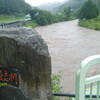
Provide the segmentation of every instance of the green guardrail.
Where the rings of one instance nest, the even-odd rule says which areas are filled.
[[[70,97],[66,100],[100,100],[100,75],[93,76],[89,77],[86,77],[86,74],[89,69],[90,68],[95,65],[98,64],[100,64],[100,55],[97,55],[89,57],[82,61],[79,69],[76,75],[76,92],[73,94],[57,93],[53,93],[53,96],[57,96],[60,97],[58,96],[66,97]]]

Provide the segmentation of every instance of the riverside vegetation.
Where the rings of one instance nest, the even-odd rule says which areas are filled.
[[[63,93],[62,88],[63,90],[63,86],[61,85],[62,71],[61,69],[60,72],[59,70],[57,74],[52,74],[52,93]],[[60,97],[55,96],[54,95],[53,100],[62,100],[62,99],[63,98],[63,100],[69,100],[68,98],[70,97]]]
[[[41,26],[50,24],[59,22],[66,21],[74,19],[76,19],[76,17],[75,17],[73,12],[72,12],[70,7],[65,8],[62,12],[55,14],[54,14],[50,12],[45,10],[41,10],[37,8],[32,9],[28,9],[26,10],[26,14],[30,14],[31,18],[32,21],[31,22],[33,21],[34,24],[36,25],[36,24]]]
[[[89,28],[95,30],[99,30],[100,32],[100,16],[98,16],[98,17],[93,19],[87,20],[86,19],[79,21],[78,25],[84,27]]]
[[[89,1],[86,1],[80,9],[79,14],[79,16],[78,16],[80,20],[78,24],[80,26],[81,26],[92,29],[96,30],[100,30],[100,19],[99,10],[96,4],[93,3],[92,0],[87,0]]]
[[[61,93],[62,92],[62,88],[63,88],[60,83],[61,83],[62,73],[62,71],[60,71],[56,74],[53,74],[52,77],[52,93]],[[55,97],[53,97],[53,100],[59,100]]]

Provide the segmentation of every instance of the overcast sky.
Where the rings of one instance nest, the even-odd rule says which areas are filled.
[[[60,1],[61,2],[66,1],[64,0],[25,0],[26,2],[33,6],[37,6],[41,4],[47,3]]]

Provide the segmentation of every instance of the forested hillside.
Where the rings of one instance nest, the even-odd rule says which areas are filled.
[[[22,13],[24,9],[29,8],[30,8],[30,5],[28,4],[23,0],[0,0],[0,14],[7,14],[5,15],[9,14],[7,15],[17,13]]]
[[[70,6],[71,8],[71,9],[75,10],[80,8],[84,3],[85,2],[88,0],[70,0],[64,4],[62,6],[61,5],[59,9],[64,9],[66,7]],[[100,10],[100,0],[92,0],[98,7]]]
[[[100,0],[92,0],[98,7],[100,10]]]

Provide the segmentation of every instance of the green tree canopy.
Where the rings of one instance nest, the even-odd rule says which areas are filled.
[[[21,13],[23,12],[25,8],[30,8],[32,7],[23,0],[0,0],[0,14],[5,14],[9,15],[7,14]]]
[[[38,9],[36,8],[32,9],[29,11],[30,17],[31,15],[31,20],[36,20],[37,24],[42,25],[51,24],[53,20],[53,17],[51,13],[47,11]]]
[[[81,19],[85,19],[83,18],[87,19],[91,19],[97,17],[99,15],[99,11],[96,5],[90,0],[89,0],[85,2],[81,8],[79,12],[79,18]]]
[[[92,0],[97,6],[99,9],[100,11],[100,0]]]
[[[39,9],[35,8],[33,9],[28,9],[27,13],[29,13],[31,17],[31,20],[36,20],[37,16],[39,13]]]
[[[64,8],[64,12],[66,17],[65,20],[69,20],[70,18],[71,13],[71,9],[70,6],[66,8]]]

